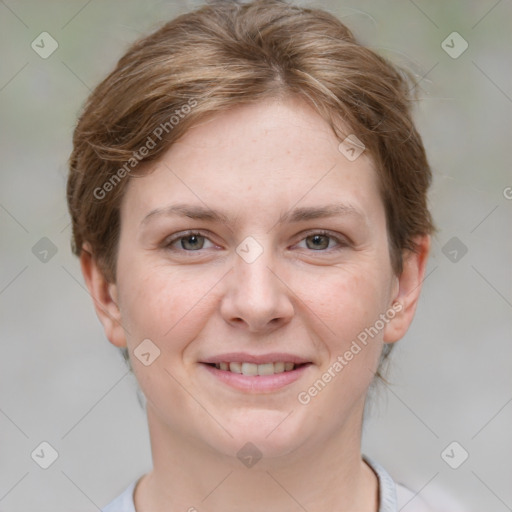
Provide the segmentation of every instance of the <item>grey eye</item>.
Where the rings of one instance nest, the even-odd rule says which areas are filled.
[[[180,241],[181,247],[186,250],[199,250],[203,248],[205,240],[205,236],[195,235],[189,235],[181,238]]]
[[[316,250],[320,250],[325,249],[329,247],[329,242],[331,237],[326,235],[317,234],[306,237],[306,245],[309,249]]]

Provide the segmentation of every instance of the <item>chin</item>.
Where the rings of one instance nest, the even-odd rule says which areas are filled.
[[[233,455],[242,460],[246,455],[250,457],[275,458],[287,456],[299,448],[315,431],[314,425],[311,426],[311,432],[307,433],[308,423],[304,418],[300,418],[300,409],[289,407],[284,410],[275,410],[251,408],[237,408],[233,415],[224,415],[223,425],[231,436],[221,429],[216,429],[215,439],[212,439],[212,430],[208,429],[207,435],[208,443],[213,448],[224,455],[232,457]]]

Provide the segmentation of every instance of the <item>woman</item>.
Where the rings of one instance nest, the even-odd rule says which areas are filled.
[[[366,395],[393,344],[405,334],[415,314],[434,226],[426,203],[431,174],[421,139],[410,117],[410,86],[404,74],[358,42],[340,21],[322,10],[302,8],[275,0],[246,3],[216,2],[179,17],[130,47],[115,69],[92,93],[75,129],[68,184],[68,201],[73,223],[73,246],[108,340],[126,351],[146,400],[154,469],[130,485],[105,511],[209,510],[214,511],[322,510],[380,512],[397,510],[415,495],[396,485],[381,465],[361,454],[361,432]],[[423,510],[417,497],[407,510]]]

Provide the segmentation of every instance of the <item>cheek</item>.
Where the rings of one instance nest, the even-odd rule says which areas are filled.
[[[171,395],[177,409],[186,407],[187,398],[180,390],[178,382],[183,380],[184,376],[181,361],[188,344],[200,334],[212,313],[215,298],[211,291],[217,281],[214,276],[198,278],[198,274],[171,271],[167,268],[155,267],[148,271],[147,264],[145,270],[132,268],[125,275],[121,290],[123,301],[121,310],[123,323],[129,331],[126,336],[134,372],[141,388],[148,399],[159,407],[163,407]],[[142,341],[150,339],[158,348],[149,347],[152,358],[157,353],[159,354],[147,367],[137,355],[141,353]]]
[[[334,272],[331,267],[322,278],[314,277],[300,280],[300,296],[310,312],[315,313],[306,315],[310,321],[317,324],[313,329],[317,331],[331,360],[349,349],[353,341],[359,339],[367,342],[357,359],[368,362],[375,359],[375,353],[380,352],[383,333],[380,329],[377,334],[372,330],[372,336],[364,336],[387,307],[387,297],[388,282],[382,273],[367,267],[365,269],[345,267]]]
[[[328,435],[333,435],[341,426],[352,408],[363,399],[374,376],[382,348],[383,331],[370,331],[386,308],[387,277],[374,265],[337,268],[336,274],[330,268],[328,277],[313,280],[309,283],[315,293],[310,295],[307,305],[315,314],[308,317],[314,323],[309,326],[310,330],[316,332],[320,339],[318,350],[324,352],[318,372],[312,380],[305,385],[297,397],[299,404],[312,409],[305,409],[315,414],[319,422],[329,425]]]
[[[129,331],[128,342],[133,348],[143,339],[148,338],[155,342],[162,351],[175,352],[182,349],[187,342],[200,332],[208,318],[207,310],[211,307],[211,291],[218,280],[217,275],[198,277],[197,272],[179,272],[163,267],[154,267],[153,269],[141,271],[134,268],[127,274],[129,278],[125,280],[122,290],[124,299],[123,303],[122,314]]]

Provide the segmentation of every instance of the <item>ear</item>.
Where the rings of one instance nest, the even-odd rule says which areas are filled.
[[[397,289],[392,300],[393,304],[392,308],[396,314],[386,325],[384,333],[384,343],[392,343],[397,341],[403,337],[407,331],[412,321],[419,298],[425,274],[427,261],[430,250],[431,238],[427,235],[415,238],[417,246],[417,251],[405,251],[403,255],[403,270],[400,276],[397,277]]]
[[[117,287],[115,283],[110,283],[105,277],[92,253],[90,245],[86,242],[82,248],[80,256],[80,263],[83,276],[90,294],[93,300],[96,313],[103,326],[106,335],[112,344],[118,347],[125,347],[127,344],[124,330],[121,324],[121,314],[118,306]]]

